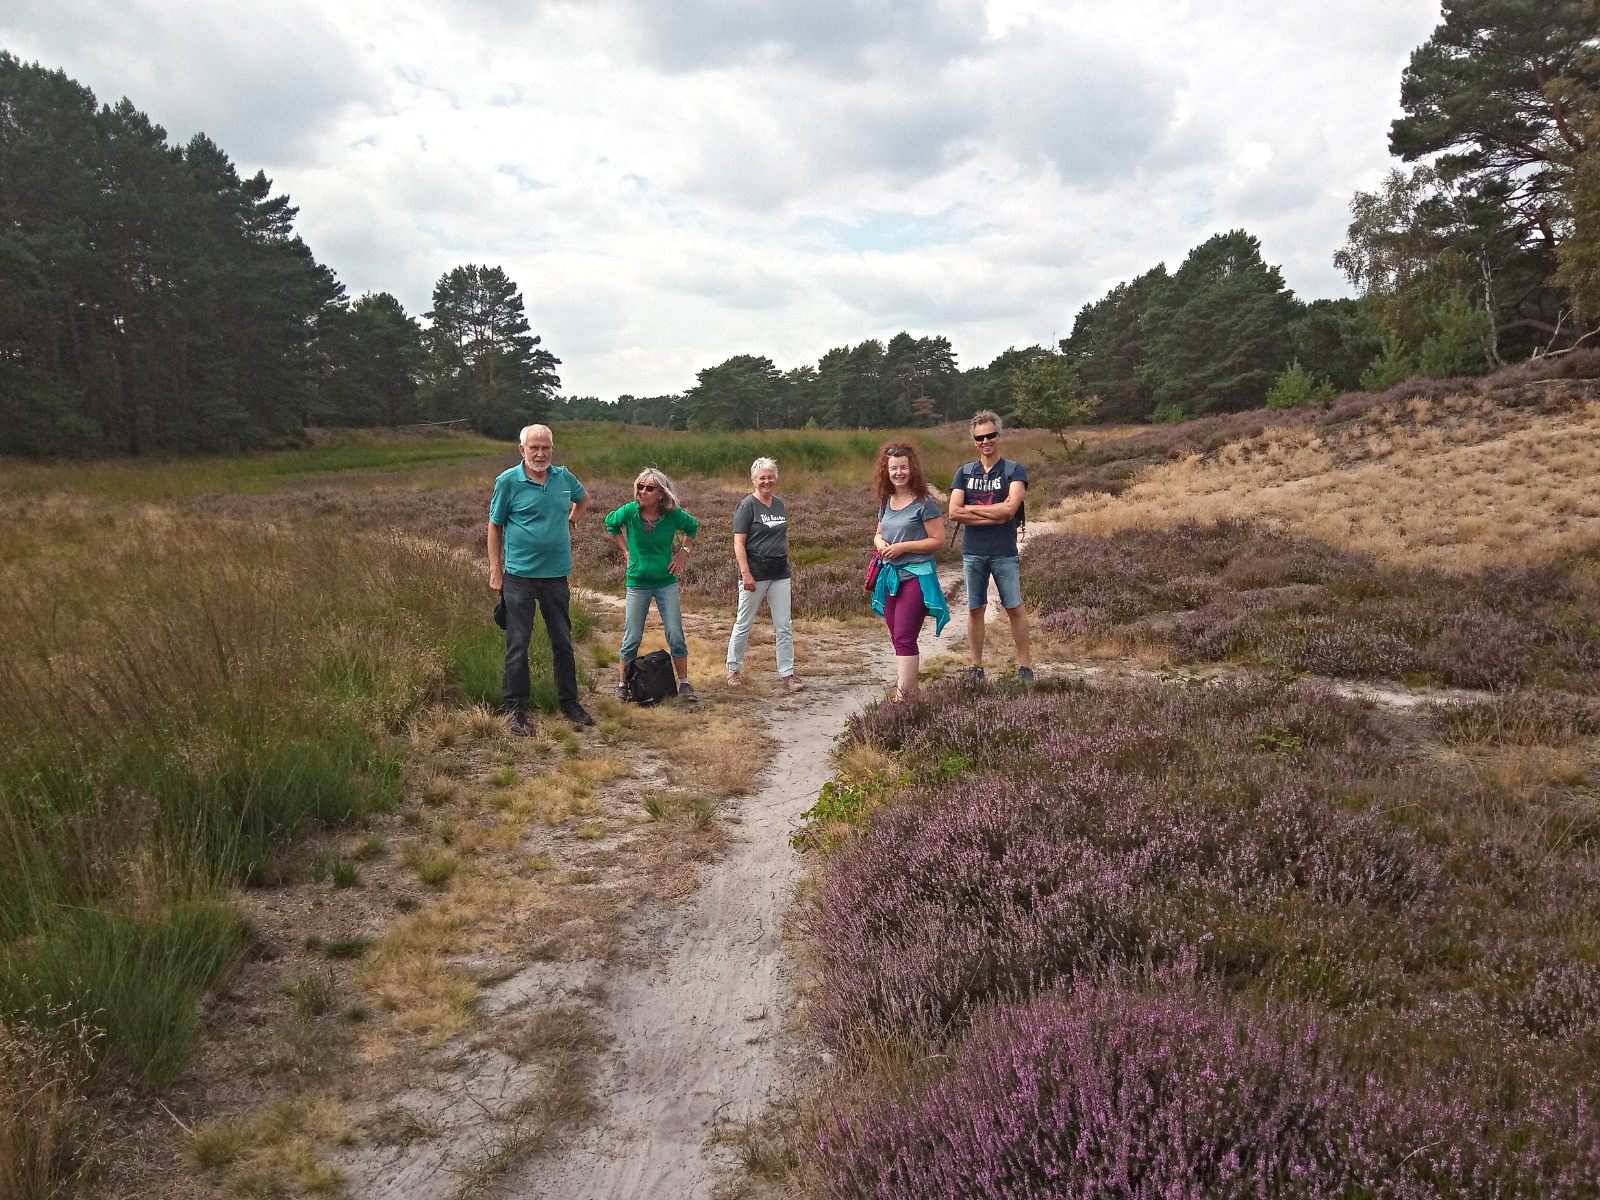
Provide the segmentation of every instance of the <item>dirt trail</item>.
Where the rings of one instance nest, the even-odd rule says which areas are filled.
[[[780,1087],[789,1046],[782,1030],[794,999],[782,942],[783,919],[802,868],[787,836],[833,772],[829,754],[850,715],[883,695],[893,680],[892,659],[883,635],[862,630],[828,652],[848,670],[830,678],[812,675],[809,690],[774,706],[764,724],[778,751],[760,777],[757,791],[738,805],[739,834],[688,904],[642,918],[631,938],[645,959],[614,972],[605,980],[605,1009],[615,1051],[597,1086],[605,1117],[566,1148],[534,1160],[508,1180],[504,1194],[560,1200],[639,1197],[710,1198],[739,1169],[736,1153],[712,1140],[718,1127],[759,1117]],[[922,644],[926,658],[947,652],[964,627],[954,619],[938,638],[927,627]]]

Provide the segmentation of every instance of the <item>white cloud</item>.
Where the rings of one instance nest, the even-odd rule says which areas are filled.
[[[1194,245],[1222,229],[1245,227],[1306,299],[1343,291],[1329,258],[1343,240],[1349,196],[1382,177],[1401,69],[1439,17],[1435,0],[1351,0],[1337,7],[1255,0],[703,0],[468,0],[450,7],[411,0],[353,0],[332,8],[295,0],[256,10],[205,0],[15,0],[0,16],[0,47],[63,69],[108,100],[125,94],[176,137],[207,131],[248,175],[262,167],[300,208],[299,231],[353,293],[387,289],[420,315],[440,274],[465,261],[501,264],[523,290],[530,318],[574,394],[660,393],[691,386],[696,371],[737,353],[767,353],[783,367],[814,361],[831,346],[900,331],[950,336],[963,365],[981,364],[1005,348],[1065,335],[1079,307],[1161,260],[1174,268]]]

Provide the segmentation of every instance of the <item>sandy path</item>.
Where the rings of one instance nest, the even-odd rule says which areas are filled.
[[[782,943],[783,920],[802,868],[787,836],[833,772],[829,754],[849,715],[883,696],[894,676],[886,637],[864,632],[850,643],[851,670],[830,679],[814,678],[808,691],[773,706],[764,724],[779,748],[758,781],[758,790],[738,806],[739,835],[687,904],[641,918],[632,938],[649,959],[615,971],[606,979],[604,1008],[615,1051],[597,1086],[605,1116],[564,1150],[538,1157],[509,1179],[504,1194],[558,1200],[647,1197],[710,1198],[740,1169],[735,1152],[710,1140],[719,1127],[760,1117],[782,1083],[786,1055],[793,1052],[782,1026],[794,1000]],[[964,633],[964,613],[957,613],[939,638],[927,626],[921,643],[925,658],[947,652]]]

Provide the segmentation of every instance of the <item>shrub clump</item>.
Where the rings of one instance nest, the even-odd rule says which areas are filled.
[[[1219,687],[1197,696],[1134,688],[1121,697],[1122,716],[1110,719],[1106,697],[1044,692],[976,717],[940,691],[917,714],[889,705],[860,721],[863,732],[902,752],[901,762],[938,762],[925,748],[963,755],[981,768],[889,808],[858,842],[840,853],[802,924],[823,952],[827,979],[813,1010],[823,1035],[842,1045],[864,1028],[942,1037],[985,1000],[1010,997],[1110,965],[1170,961],[1187,953],[1203,954],[1209,970],[1257,974],[1271,966],[1274,952],[1240,953],[1262,921],[1288,908],[1320,914],[1303,918],[1330,949],[1347,939],[1353,926],[1416,902],[1430,891],[1439,870],[1414,833],[1368,810],[1328,804],[1308,782],[1312,763],[1262,751],[1258,720],[1266,687]],[[1314,689],[1280,689],[1274,748],[1317,746],[1340,738],[1337,722],[1355,715]],[[1222,779],[1210,779],[1226,746]]]
[[[1507,1121],[1470,1091],[1392,1086],[1347,1066],[1337,1033],[1297,1010],[1260,1012],[1224,1001],[1210,988],[1181,985],[1154,992],[1087,981],[996,1012],[978,1024],[954,1054],[949,1072],[916,1094],[825,1125],[817,1147],[829,1197],[1016,1200],[1041,1197],[1227,1198],[1303,1198],[1485,1196],[1593,1197],[1600,1158],[1594,1123],[1581,1104],[1536,1100],[1523,1120]]]

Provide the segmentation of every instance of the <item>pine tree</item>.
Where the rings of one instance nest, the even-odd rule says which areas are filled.
[[[1147,358],[1135,374],[1151,390],[1157,420],[1178,420],[1212,411],[1234,411],[1262,406],[1268,389],[1290,358],[1289,323],[1297,314],[1297,304],[1276,267],[1270,267],[1261,259],[1259,241],[1240,229],[1213,237],[1195,249],[1147,308]]]
[[[501,268],[468,264],[446,273],[435,286],[427,340],[429,361],[425,371],[433,412],[445,417],[468,417],[480,432],[493,437],[514,438],[522,427],[545,417],[560,380],[554,370],[560,361],[539,346],[541,338],[531,335],[521,293]]]
[[[1047,353],[1036,358],[1014,373],[1013,382],[1015,419],[1026,425],[1046,429],[1055,435],[1064,448],[1068,447],[1065,428],[1091,420],[1100,406],[1099,398],[1084,391],[1075,364],[1062,353]]]

